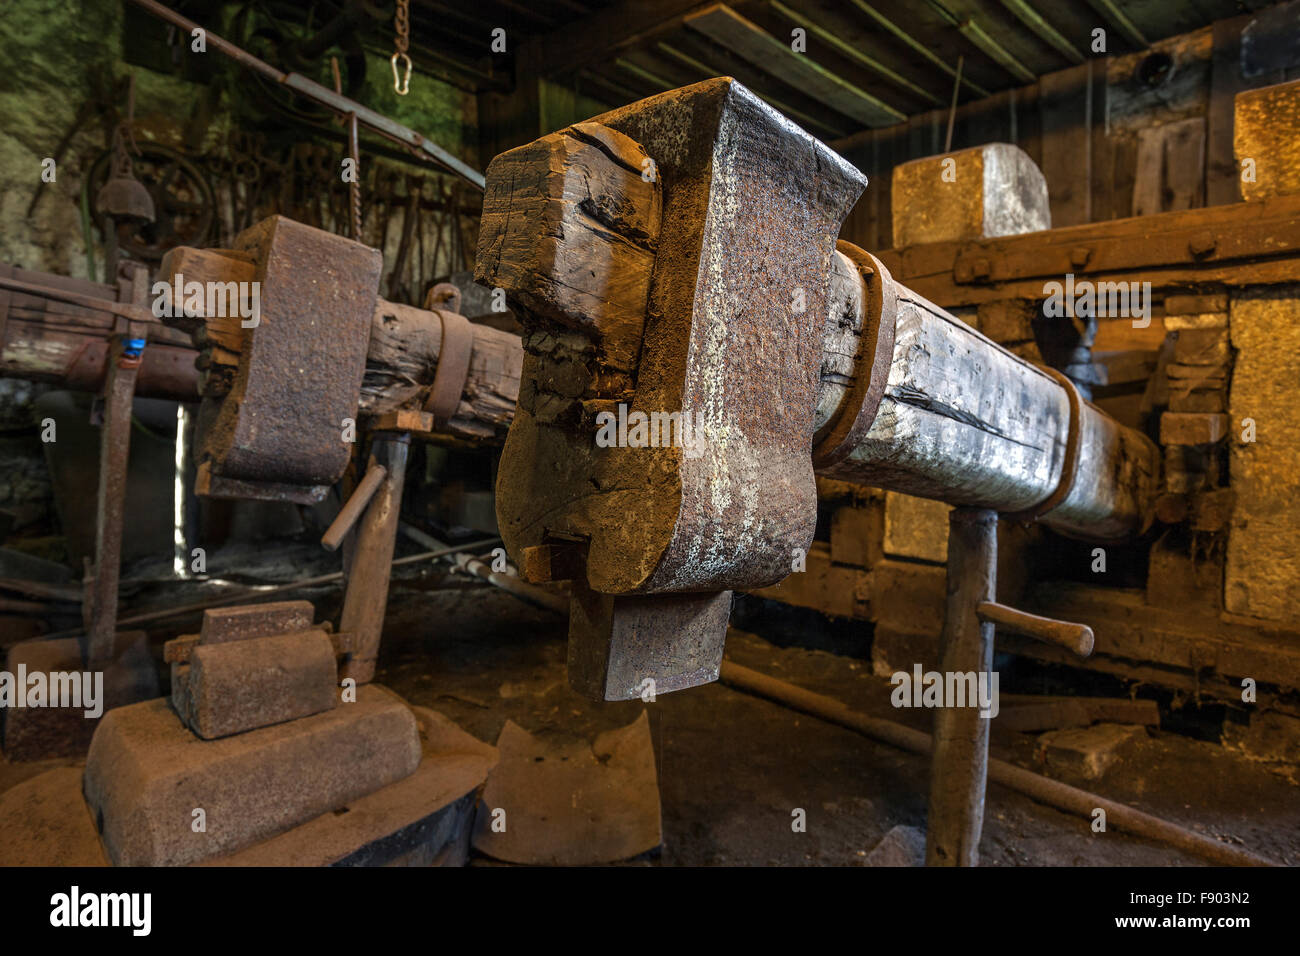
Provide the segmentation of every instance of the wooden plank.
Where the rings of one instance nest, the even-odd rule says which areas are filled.
[[[1240,73],[1241,29],[1251,20],[1249,15],[1215,22],[1212,26],[1211,86],[1206,115],[1206,205],[1219,205],[1240,200],[1239,183],[1240,174],[1233,150],[1234,104],[1235,95],[1248,86]]]
[[[826,69],[809,57],[796,54],[789,45],[778,40],[724,4],[719,4],[686,18],[685,24],[763,70],[797,86],[836,111],[869,127],[890,125],[905,118],[903,113]]]
[[[833,616],[865,620],[870,616],[871,574],[864,569],[832,563],[830,546],[826,542],[814,541],[806,557],[806,570],[792,574],[776,585],[746,592],[753,595],[780,601],[793,606],[811,608]]]
[[[854,25],[817,6],[811,16],[808,10],[796,10],[777,0],[770,0],[768,6],[792,25],[806,29],[809,35],[824,43],[849,61],[880,75],[887,81],[917,97],[923,102],[937,106],[943,104],[941,98],[890,67],[877,56],[873,56],[864,48],[870,36],[855,29]],[[817,19],[833,25],[835,29],[827,29]]]
[[[1041,77],[1039,106],[1042,128],[1042,152],[1040,166],[1048,183],[1053,227],[1070,226],[1090,221],[1090,172],[1092,112],[1090,62]]]
[[[895,278],[926,297],[949,308],[1022,295],[1043,298],[1042,282],[1071,273],[1098,281],[1151,281],[1153,288],[1216,282],[1235,285],[1293,280],[1300,251],[1300,194],[1265,200],[1053,229],[1047,232],[968,242],[937,243],[878,253]],[[978,280],[956,278],[976,259],[988,264],[988,275]],[[1212,253],[1203,257],[1192,251],[1193,244],[1207,236],[1214,240]],[[1088,254],[1080,265],[1080,250]]]

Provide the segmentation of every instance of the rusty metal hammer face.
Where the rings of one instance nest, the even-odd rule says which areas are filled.
[[[576,688],[605,699],[622,699],[704,683],[717,677],[732,589],[766,586],[783,578],[814,537],[816,496],[811,450],[832,253],[842,220],[866,184],[859,171],[730,79],[716,79],[635,103],[498,156],[488,170],[476,279],[506,290],[524,322],[526,355],[519,406],[503,452],[497,491],[498,520],[508,548],[531,579],[573,578],[575,594],[570,629],[570,679]]]

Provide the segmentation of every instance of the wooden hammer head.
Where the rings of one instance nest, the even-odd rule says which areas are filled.
[[[488,169],[476,280],[505,289],[525,326],[525,363],[519,405],[503,454],[497,492],[498,522],[511,553],[557,541],[584,542],[586,587],[603,594],[705,593],[769,585],[789,574],[796,553],[810,546],[817,515],[811,449],[832,251],[842,220],[866,184],[859,171],[727,77],[645,99],[496,157]]]

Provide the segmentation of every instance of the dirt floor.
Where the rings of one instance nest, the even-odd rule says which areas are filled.
[[[858,865],[894,825],[924,827],[929,761],[718,683],[660,697],[654,702],[592,703],[570,691],[564,678],[565,626],[557,614],[529,606],[495,588],[448,579],[441,573],[407,571],[393,583],[378,679],[414,703],[438,710],[484,741],[494,743],[508,718],[535,735],[561,742],[589,741],[601,732],[624,726],[648,710],[657,763],[664,832],[663,847],[631,862],[638,865]],[[1202,832],[1236,843],[1280,864],[1300,863],[1300,789],[1283,774],[1210,741],[1150,728],[1097,780],[1055,773],[1060,779]],[[735,662],[842,700],[863,712],[928,730],[928,711],[892,708],[888,680],[872,675],[867,625],[837,622],[747,599],[734,616],[748,631],[732,631],[726,651]],[[989,789],[981,856],[983,865],[1201,865],[1196,857],[1115,830],[1093,833],[1089,821],[1051,809],[993,783]],[[1038,735],[998,730],[994,723],[993,754],[1038,771]],[[0,791],[33,774],[71,760],[0,765]],[[318,620],[337,612],[338,591],[317,591]],[[794,809],[806,810],[807,832],[792,831]],[[152,632],[155,646],[178,630]]]
[[[530,732],[571,741],[630,723],[645,708],[649,713],[658,766],[665,840],[662,850],[636,862],[664,865],[856,865],[896,824],[924,827],[929,761],[717,683],[660,697],[654,702],[591,703],[568,690],[564,672],[564,626],[556,614],[531,608],[494,589],[420,591],[407,586],[393,590],[379,678],[412,701],[439,710],[485,741],[494,742],[508,717]],[[1240,844],[1282,864],[1300,863],[1300,790],[1283,776],[1210,742],[1153,729],[1098,779],[1060,778],[1193,829]],[[984,865],[1201,865],[1197,857],[1114,830],[1093,834],[1088,821],[1048,808],[1003,787],[990,785],[981,854]],[[926,728],[925,712],[892,708],[888,680],[872,676],[869,659],[822,649],[773,643],[751,633],[732,631],[726,651],[736,662],[844,701],[864,712]],[[1035,770],[1036,735],[994,731],[993,753]],[[814,622],[807,644],[844,645],[843,627],[831,637]],[[794,808],[806,810],[807,831],[792,832]],[[762,607],[744,616],[752,629],[764,616]],[[789,626],[783,626],[777,640],[789,642]],[[866,655],[868,638],[864,635],[857,650]]]

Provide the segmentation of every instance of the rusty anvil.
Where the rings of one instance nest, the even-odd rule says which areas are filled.
[[[475,279],[505,289],[527,332],[519,403],[502,455],[497,490],[498,521],[508,550],[529,580],[573,580],[568,661],[571,685],[596,699],[617,700],[700,685],[718,677],[732,590],[769,586],[787,576],[814,539],[817,473],[1044,522],[1065,533],[1101,539],[1121,538],[1143,528],[1160,466],[1156,446],[1085,402],[1061,374],[1028,364],[900,284],[868,252],[835,240],[843,219],[867,183],[858,170],[727,77],[651,97],[502,154],[489,165]],[[619,446],[595,441],[602,422],[631,420],[635,413],[658,418],[661,427]],[[674,417],[704,425],[694,444],[661,438]]]

